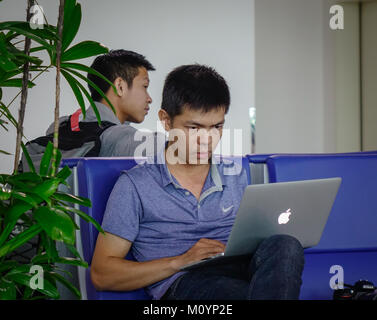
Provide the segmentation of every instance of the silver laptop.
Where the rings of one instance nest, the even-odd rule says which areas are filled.
[[[315,246],[319,242],[334,202],[342,179],[338,177],[332,178],[251,185],[247,186],[244,192],[243,197],[232,228],[224,253],[183,266],[180,270],[184,271],[204,266],[217,264],[253,253],[261,241],[275,234],[288,234],[298,239],[304,248]]]

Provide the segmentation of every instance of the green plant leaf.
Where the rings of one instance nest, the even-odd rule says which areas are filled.
[[[21,147],[23,151],[23,153],[25,157],[28,164],[29,168],[31,172],[36,173],[36,172],[35,168],[28,151],[27,150],[24,143],[22,141],[21,143]]]
[[[73,216],[69,211],[65,210],[64,206],[56,205],[55,204],[55,208],[61,211],[62,212],[64,212],[71,220],[74,225],[76,230],[79,230],[80,228],[76,223],[76,222]]]
[[[81,259],[81,257],[78,251],[75,247],[75,246],[67,244],[66,245],[66,246],[73,255],[78,258]]]
[[[36,290],[47,296],[53,299],[59,299],[60,296],[56,287],[48,280],[44,277],[43,280],[43,288],[41,289],[37,287]],[[7,275],[7,278],[24,286],[29,287],[30,287],[30,283],[34,275],[22,273],[13,273],[15,274]]]
[[[34,290],[29,287],[25,287],[24,290],[22,298],[22,300],[29,300],[31,299],[34,292]],[[43,296],[44,298],[45,300],[45,296]]]
[[[5,192],[1,190],[3,189],[0,189],[0,201],[4,201],[9,199],[11,196],[11,192]]]
[[[55,193],[58,188],[59,185],[61,180],[59,178],[53,177],[55,178],[50,178],[37,186],[33,189],[29,191],[40,197],[44,200],[47,201],[50,196]]]
[[[58,257],[58,253],[57,252],[57,256],[51,257],[45,252],[42,253],[37,255],[32,258],[31,263],[37,265],[37,264],[39,265],[47,263],[54,263],[55,259]],[[51,240],[47,235],[46,239],[50,239],[51,241],[55,243],[53,240]],[[42,230],[41,235],[45,232],[43,231]]]
[[[97,107],[93,99],[90,94],[89,94],[85,88],[81,83],[77,81],[76,83],[84,94],[89,102],[91,106],[92,107],[97,119],[98,123],[101,124],[101,120],[99,112]]]
[[[16,224],[19,217],[32,208],[33,206],[23,201],[15,200],[13,204],[9,207],[7,208],[5,212],[4,227],[1,234],[0,235],[0,246],[6,241],[10,234],[13,230]]]
[[[24,183],[28,182],[32,182],[41,183],[43,182],[42,178],[37,174],[34,172],[26,172],[22,173],[19,173],[15,175],[10,175],[8,181],[12,182],[15,181],[20,181]]]
[[[5,130],[8,132],[8,128],[4,125],[8,124],[8,122],[4,120],[0,119],[0,126]],[[0,150],[0,153],[8,155],[10,155],[10,153],[6,151],[2,150]]]
[[[12,79],[11,78],[16,76],[22,74],[23,70],[22,67],[18,67],[17,69],[11,71],[3,72],[0,73],[0,86],[2,86],[2,83],[8,79]],[[1,69],[1,65],[0,67]]]
[[[34,225],[27,229],[28,230],[22,232],[10,240],[0,247],[0,257],[2,257],[13,251],[20,246],[27,242],[38,234],[43,229],[38,225]]]
[[[39,207],[34,213],[35,218],[39,224],[48,235],[50,237],[54,240],[61,241],[73,245],[75,242],[75,226],[72,221],[70,217],[63,212],[54,208],[43,207]]]
[[[8,42],[9,46],[14,46],[10,43],[10,39],[14,38],[16,34],[17,36],[22,35],[31,39],[42,45],[42,46],[48,53],[51,59],[56,48],[47,41],[49,41],[58,39],[56,29],[57,28],[49,25],[44,25],[44,29],[32,29],[28,23],[23,21],[7,21],[0,23],[0,30],[9,30],[10,38],[8,37]],[[18,56],[21,57],[23,53],[18,50]],[[37,59],[39,58],[33,57],[25,59]],[[21,61],[20,65],[24,64]]]
[[[22,78],[12,78],[14,79],[10,79],[6,80],[3,82],[1,84],[2,87],[22,87]],[[35,85],[36,84],[28,80],[28,88],[33,88]]]
[[[10,269],[14,269],[19,263],[17,261],[13,260],[9,260],[7,261],[3,261],[0,266],[0,273],[4,273],[3,272],[8,270]]]
[[[64,69],[71,73],[75,75],[86,82],[100,94],[107,102],[107,103],[111,104],[111,103],[103,91],[92,81],[80,73],[75,70],[68,68],[66,68]]]
[[[42,200],[38,195],[36,196],[15,190],[11,191],[13,198],[20,200],[28,204],[32,207],[36,207]]]
[[[56,176],[56,178],[61,179],[59,180],[64,181],[70,176],[72,172],[70,168],[67,165],[63,167],[64,168],[60,170]]]
[[[64,210],[72,212],[76,214],[82,218],[84,220],[91,223],[95,226],[98,231],[104,234],[104,230],[102,229],[100,224],[92,217],[88,215],[82,211],[72,207],[68,206],[65,206],[61,208],[65,209]]]
[[[40,165],[40,175],[45,176],[47,175],[51,160],[53,151],[53,144],[49,141],[47,145],[43,156]]]
[[[78,266],[86,268],[88,267],[87,261],[86,263],[84,260],[75,258],[67,257],[59,257],[56,261],[56,263],[68,264],[71,265]]]
[[[99,93],[104,100],[110,105],[112,106],[112,104],[111,102],[103,91],[92,81],[78,72],[74,70],[67,68],[66,69],[66,70],[80,78],[86,82]]]
[[[27,62],[29,62],[31,66],[32,65],[39,66],[41,65],[43,61],[39,58],[35,56],[27,55],[22,51],[17,49],[17,48],[12,45],[11,45],[9,49],[12,50],[15,57],[18,62],[22,66]]]
[[[29,264],[23,263],[25,264],[20,264],[16,267],[9,271],[6,275],[7,276],[13,275],[19,273],[30,273],[30,269],[36,264],[32,264],[28,263]],[[53,270],[53,266],[43,263],[38,264],[42,267],[44,271],[51,271]]]
[[[49,263],[53,263],[59,256],[59,254],[56,248],[56,242],[48,236],[46,232],[44,231],[40,233],[40,240],[42,245],[45,250],[45,252],[44,252],[39,255],[35,256],[32,260],[33,264]],[[35,261],[35,260],[38,259],[42,259],[37,261]]]
[[[57,192],[51,197],[54,199],[63,201],[71,203],[78,204],[82,206],[91,207],[92,205],[90,200],[89,199],[78,196],[75,196],[70,194],[58,192]]]
[[[68,276],[69,278],[73,279],[73,277],[72,272],[71,272],[67,270],[63,269],[59,266],[54,265],[54,271],[57,272],[58,270],[59,274],[61,272]]]
[[[10,112],[8,108],[0,101],[0,111],[2,111],[5,115],[8,120],[13,124],[16,129],[17,127],[17,122],[13,116]]]
[[[6,49],[7,47],[8,55],[17,66],[20,67],[20,71],[23,71],[23,65],[28,62],[31,66],[32,65],[40,66],[43,61],[39,58],[35,56],[27,55],[22,51],[17,48],[16,46],[9,42],[6,42],[5,45]]]
[[[59,255],[56,249],[56,244],[55,247],[55,251],[52,256],[48,254],[47,251],[33,257],[33,259],[31,260],[33,264],[39,264],[37,265],[46,264],[53,264],[59,257]],[[50,238],[49,238],[46,234],[45,239],[48,239],[48,241],[54,244],[56,243],[55,241]],[[45,232],[43,231],[41,234],[42,234]]]
[[[81,22],[82,13],[81,12],[81,5],[75,2],[77,0],[65,0],[64,15],[63,25],[62,44],[62,53],[69,46],[75,37],[79,29]]]
[[[5,226],[0,235],[0,246],[2,245],[9,236],[13,229],[16,224],[16,222],[12,223],[4,224]]]
[[[43,46],[38,46],[30,49],[30,53],[38,52],[43,50],[46,48]]]
[[[10,32],[6,36],[9,41],[16,37],[20,35],[25,35],[22,33],[20,33],[14,30],[13,29],[13,28],[17,28],[22,30],[26,32],[30,32],[34,34],[36,36],[42,38],[40,39],[54,40],[58,39],[56,28],[55,26],[50,26],[52,25],[45,24],[43,29],[33,29],[31,28],[29,23],[24,21],[6,21],[0,23],[0,30],[10,30]]]
[[[95,90],[102,96],[112,109],[115,114],[115,109],[111,102],[103,91],[92,81],[80,73],[73,69],[64,67],[66,68],[64,69],[66,70],[80,78],[86,82]],[[114,84],[111,84],[111,87],[115,90],[113,91],[117,92],[115,87]],[[106,80],[109,82],[111,81]]]
[[[0,278],[0,300],[15,300],[16,298],[16,285],[11,281],[3,277],[4,278]]]
[[[65,79],[66,79],[72,90],[81,109],[84,119],[86,116],[86,108],[84,100],[81,92],[78,85],[75,83],[78,81],[67,72],[63,69],[61,69],[61,72]]]
[[[87,268],[88,266],[87,262],[83,261],[79,255],[78,258],[66,257],[61,257],[57,255],[53,257],[49,257],[46,253],[33,257],[32,262],[34,264],[39,264],[54,263],[54,264],[58,263],[63,264],[67,264]],[[66,244],[67,246],[70,244]],[[71,245],[70,245],[70,246],[74,247]]]
[[[107,78],[103,75],[94,69],[85,65],[78,63],[74,63],[62,62],[61,67],[64,68],[77,70],[85,72],[91,74],[95,75],[108,83],[113,89],[116,94],[117,91],[115,85]]]
[[[40,37],[36,31],[39,29],[34,30],[29,27],[29,31],[28,28],[21,28],[21,26],[13,27],[15,26],[10,26],[6,29],[13,31],[14,31],[27,37],[37,42],[43,46],[47,51],[50,51],[54,48],[42,37]],[[1,22],[0,24],[0,29],[1,27]]]
[[[14,223],[18,220],[20,216],[29,210],[33,208],[33,205],[27,202],[21,201],[17,199],[16,199],[13,203],[8,209],[5,213],[5,219],[4,223],[5,227],[4,231],[5,230],[7,229],[9,224]],[[0,242],[1,245],[1,240]],[[0,238],[1,239],[1,235]]]
[[[48,68],[49,69],[52,69],[53,67],[52,65],[48,66],[44,65],[39,66],[35,66],[31,65],[29,68],[30,73],[32,71],[45,72],[49,72]]]
[[[9,31],[5,36],[8,42],[9,41],[10,41],[19,36],[18,34],[12,31]]]
[[[8,128],[5,126],[9,123],[7,121],[0,119],[0,125],[2,128],[8,132]],[[0,150],[0,153],[8,155],[10,155],[10,153],[6,151],[2,150]]]
[[[1,56],[0,63],[0,67],[3,71],[8,72],[12,71],[19,68],[15,62],[14,63],[15,58],[13,54],[9,52],[8,48],[8,44],[3,33],[0,33],[0,52]]]
[[[79,290],[66,279],[66,278],[59,274],[55,272],[49,272],[49,275],[61,283],[77,297],[80,299],[81,299],[81,294]]]
[[[5,56],[3,51],[1,50],[0,49],[1,56],[2,54],[2,59],[0,59],[0,67],[3,73],[4,72],[8,72],[12,71],[19,68],[18,67],[14,62],[13,62],[11,58]]]
[[[73,46],[64,52],[62,54],[62,61],[68,61],[81,59],[90,57],[105,53],[106,53],[110,50],[98,42],[92,41],[83,41]]]

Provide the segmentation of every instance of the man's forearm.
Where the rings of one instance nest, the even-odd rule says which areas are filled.
[[[101,264],[92,264],[91,271],[91,278],[93,283],[97,290],[129,291],[139,289],[164,279],[176,273],[179,269],[179,264],[176,257],[163,258],[145,262],[138,262],[127,260],[117,257],[108,257],[101,262]]]

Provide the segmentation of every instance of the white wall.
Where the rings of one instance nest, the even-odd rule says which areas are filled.
[[[324,19],[323,1],[303,0],[256,0],[255,6],[256,22],[255,30],[256,104],[256,153],[293,152],[322,152],[326,151],[325,142],[325,116],[327,104],[325,100],[325,89],[324,85],[325,73],[324,45],[325,39],[323,29],[329,25]]]
[[[83,14],[82,25],[76,40],[95,40],[103,43],[112,49],[125,48],[144,54],[158,70],[150,73],[151,82],[150,91],[153,101],[148,117],[140,127],[156,130],[157,112],[160,107],[162,89],[165,76],[175,67],[182,64],[198,63],[212,65],[228,82],[231,92],[231,108],[226,120],[226,127],[234,129],[239,128],[243,130],[242,145],[242,154],[250,153],[250,132],[248,114],[248,108],[254,105],[254,0],[193,0],[189,1],[179,0],[114,0],[108,1],[92,0],[90,1],[81,1]],[[55,74],[51,73],[38,80],[36,87],[29,91],[28,107],[25,118],[25,135],[30,139],[44,134],[45,129],[53,120]],[[25,1],[4,1],[0,6],[0,21],[25,19]],[[63,79],[61,95],[61,114],[69,114],[78,108],[73,95]],[[55,25],[57,16],[57,1],[39,0],[50,23]],[[15,131],[11,130],[8,134],[1,133],[1,146],[6,150],[14,152]],[[12,169],[13,158],[1,155],[0,172],[6,172]],[[9,101],[16,91],[8,90],[5,94],[4,101]],[[17,115],[19,101],[10,109]],[[85,61],[90,64],[92,60]]]
[[[377,24],[377,1],[362,4],[362,18],[363,22],[362,27],[362,102],[363,113],[362,115],[363,131],[363,150],[377,150],[377,58],[377,40],[376,36]]]
[[[360,81],[359,26],[358,3],[331,0],[255,0],[255,24],[256,111],[256,153],[294,152],[301,153],[343,152],[360,151]],[[344,30],[331,30],[329,26],[330,14],[330,5],[341,4],[344,10]],[[375,28],[370,28],[369,37],[375,37]],[[371,53],[369,61],[375,61]],[[375,81],[369,81],[372,86]]]
[[[359,18],[359,3],[343,3],[344,13],[344,29],[333,32],[335,36],[335,110],[335,134],[336,152],[361,151],[361,121],[360,84],[360,41]]]

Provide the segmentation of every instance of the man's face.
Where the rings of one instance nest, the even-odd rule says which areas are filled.
[[[199,110],[194,110],[184,106],[182,113],[169,121],[168,127],[170,138],[172,140],[172,135],[177,137],[173,140],[178,147],[178,155],[179,163],[192,164],[204,164],[208,163],[212,156],[212,152],[216,147],[222,136],[222,131],[225,120],[225,108],[219,107],[205,113]]]
[[[149,109],[149,105],[152,101],[152,100],[147,90],[149,85],[149,80],[148,71],[144,67],[140,67],[138,75],[133,79],[133,83],[131,88],[127,87],[125,94],[121,98],[121,103],[120,107],[121,111],[125,116],[126,121],[141,123],[144,119]]]

